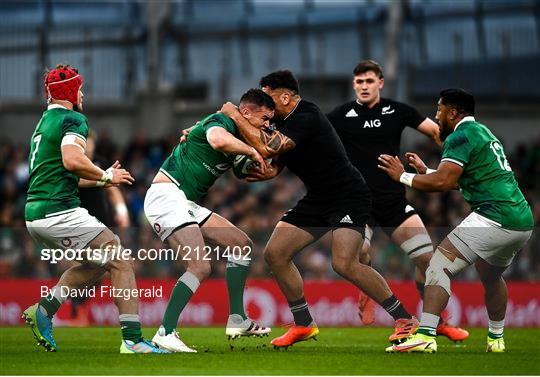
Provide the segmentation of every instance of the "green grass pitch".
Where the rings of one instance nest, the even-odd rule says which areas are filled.
[[[115,328],[55,328],[55,336],[60,349],[55,353],[47,353],[37,346],[28,327],[11,328],[0,328],[0,370],[2,375],[34,375],[38,374],[71,375],[225,375],[394,375],[512,375],[519,374],[523,375],[540,374],[540,329],[507,329],[505,335],[507,354],[485,354],[486,329],[472,329],[470,338],[462,344],[456,345],[444,338],[438,340],[439,352],[435,354],[384,354],[389,329],[371,328],[322,328],[317,341],[310,341],[297,344],[287,350],[276,351],[269,343],[271,338],[244,338],[230,342],[224,337],[224,328],[192,328],[179,330],[182,338],[188,345],[195,345],[199,354],[146,355],[119,355],[120,331]],[[151,338],[155,329],[144,329],[144,336]],[[283,334],[284,329],[274,329],[273,334]]]

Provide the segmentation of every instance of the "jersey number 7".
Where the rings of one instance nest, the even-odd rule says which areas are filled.
[[[33,168],[36,155],[39,148],[40,142],[42,137],[41,133],[40,135],[36,135],[33,139],[33,141],[35,145],[30,162],[30,170],[34,169]]]

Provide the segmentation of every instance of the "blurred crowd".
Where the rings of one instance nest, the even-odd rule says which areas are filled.
[[[262,250],[274,226],[284,213],[304,195],[303,183],[285,170],[281,175],[270,181],[249,184],[236,178],[230,171],[219,179],[200,204],[222,215],[247,233],[255,243],[252,258],[251,278],[267,278],[271,275],[262,257]],[[24,210],[28,179],[28,145],[16,145],[5,138],[0,143],[0,278],[20,277],[57,278],[66,266],[62,263],[52,264],[40,259],[40,247],[33,242],[25,228]],[[166,248],[155,235],[144,216],[143,205],[145,193],[161,164],[178,141],[179,135],[172,135],[161,140],[151,140],[142,134],[134,137],[125,148],[120,148],[106,131],[98,134],[95,155],[110,164],[119,159],[137,180],[132,187],[123,187],[122,191],[129,211],[131,225],[125,228],[111,226],[121,237],[123,246],[133,250]],[[458,191],[446,193],[425,193],[409,190],[408,199],[423,219],[434,242],[438,242],[469,213],[469,208]],[[537,228],[540,218],[540,139],[518,146],[507,154],[521,188],[532,206]],[[412,279],[414,271],[411,262],[398,247],[392,244],[380,229],[375,229],[372,245],[373,266],[389,279],[398,280]],[[298,267],[307,279],[329,279],[338,278],[330,266],[330,241],[327,235],[295,257]],[[536,281],[540,280],[540,235],[536,227],[531,239],[506,274],[509,279]],[[136,261],[136,272],[138,277],[179,277],[183,268],[179,261]],[[439,148],[427,142],[415,146],[414,151],[418,153],[430,167],[435,168],[440,157]],[[214,262],[213,277],[222,277],[225,269],[225,262]],[[459,278],[474,279],[476,275],[474,269],[469,269]]]

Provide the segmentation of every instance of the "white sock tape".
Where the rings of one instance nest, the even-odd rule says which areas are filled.
[[[228,268],[230,263],[243,266],[249,266],[251,261],[249,256],[239,255],[229,255],[228,260],[227,266]]]
[[[432,242],[430,238],[427,234],[418,234],[405,241],[400,245],[400,248],[407,253],[410,258],[415,258],[425,253],[429,252],[433,252],[433,247]]]
[[[192,273],[188,271],[186,271],[178,280],[178,281],[184,283],[194,294],[200,285],[200,282],[196,276]]]

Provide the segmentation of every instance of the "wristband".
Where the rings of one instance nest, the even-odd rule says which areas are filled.
[[[102,187],[106,185],[106,182],[102,181],[96,181],[96,182],[95,186],[98,187]]]
[[[102,182],[105,184],[106,183],[111,183],[113,179],[113,172],[112,168],[108,168],[108,169],[104,171],[103,175],[100,180]]]
[[[437,171],[438,170],[434,169],[427,168],[425,174],[429,174],[433,173]]]
[[[116,213],[119,215],[124,215],[128,214],[128,210],[127,206],[124,203],[120,203],[115,206]]]
[[[407,186],[412,187],[413,178],[414,178],[416,174],[404,172],[404,173],[401,174],[399,181],[403,184]]]

